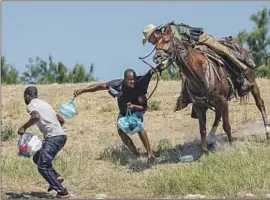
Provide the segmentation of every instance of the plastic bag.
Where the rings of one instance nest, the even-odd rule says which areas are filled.
[[[73,117],[76,113],[76,106],[74,102],[73,103],[74,99],[72,99],[72,100],[64,104],[62,104],[59,106],[59,110],[60,112],[64,117],[69,119]]]
[[[35,153],[41,149],[42,145],[42,141],[35,135],[31,133],[27,132],[26,132],[22,135],[20,135],[18,142],[18,155],[21,156],[29,158],[35,154]]]
[[[127,109],[127,113],[126,116],[120,118],[117,123],[118,123],[119,128],[125,133],[131,135],[140,131],[144,129],[143,123],[141,121],[138,117],[132,114],[131,113],[130,109]]]

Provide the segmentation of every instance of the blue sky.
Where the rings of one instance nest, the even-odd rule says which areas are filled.
[[[77,62],[89,66],[91,62],[95,62],[95,75],[102,81],[122,77],[123,71],[127,68],[134,68],[140,75],[149,69],[148,66],[141,62],[137,57],[145,55],[154,48],[149,44],[142,46],[142,31],[145,25],[152,23],[157,25],[173,21],[203,28],[207,32],[218,38],[231,35],[234,36],[242,29],[252,30],[253,24],[249,19],[250,15],[256,12],[264,6],[270,6],[270,3],[266,1],[240,1],[236,2],[230,1],[223,1],[219,2],[207,1],[203,2],[195,1],[159,2],[161,1],[151,2],[134,1],[130,2],[118,1],[112,2],[104,1],[98,2],[90,1],[74,2],[76,1],[56,2],[15,2],[2,2],[2,55],[6,57],[8,63],[12,64],[18,69],[20,73],[24,71],[29,57],[35,58],[37,56],[47,60],[50,53],[53,57],[54,61],[62,61],[68,68],[72,68]]]

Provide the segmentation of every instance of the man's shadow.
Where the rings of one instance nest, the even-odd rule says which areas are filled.
[[[6,197],[4,198],[2,196],[2,199],[53,199],[55,198],[55,195],[50,194],[45,192],[22,192],[24,193],[17,192],[19,193],[13,192],[8,192],[7,194],[6,192]]]
[[[192,163],[193,162],[197,162],[201,157],[201,139],[195,139],[195,140],[187,142],[183,144],[174,146],[174,147],[169,143],[161,144],[158,148],[154,149],[154,154],[156,158],[155,164],[163,164],[182,163],[181,157],[187,156],[188,155],[192,155],[193,159]],[[121,146],[111,147],[107,148],[102,151],[97,159],[100,160],[107,160],[114,163],[122,166],[126,166],[129,169],[134,172],[140,172],[150,168],[154,165],[149,163],[148,162],[146,153],[142,153],[142,157],[138,158],[126,147],[123,145]],[[217,151],[221,148],[228,146],[228,142],[227,135],[223,133],[216,135],[216,139],[218,143],[217,142],[213,144],[210,142],[208,146],[209,150],[213,153]],[[233,138],[233,140],[239,140],[239,138]]]

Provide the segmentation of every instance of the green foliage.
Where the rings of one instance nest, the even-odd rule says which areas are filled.
[[[154,101],[149,101],[148,104],[148,109],[146,110],[150,111],[153,111],[160,110],[160,107],[161,101],[152,100]]]
[[[8,141],[16,137],[16,133],[15,132],[16,130],[14,126],[10,124],[5,124],[4,126],[1,120],[1,141]]]
[[[84,66],[80,64],[76,64],[73,69],[70,73],[68,77],[69,82],[78,83],[86,82],[89,81],[89,78],[85,70]]]
[[[258,78],[259,77],[262,78],[260,77],[270,78],[270,66],[262,65],[263,66],[259,66],[256,70],[256,74]]]
[[[4,84],[15,84],[19,83],[19,79],[18,72],[13,66],[6,63],[5,57],[1,57],[1,83]]]
[[[67,67],[61,62],[54,62],[50,54],[48,61],[44,60],[37,56],[35,59],[31,58],[28,59],[28,63],[25,65],[26,71],[22,73],[22,77],[19,77],[18,72],[14,67],[6,63],[5,57],[1,57],[1,84],[17,84],[21,82],[27,84],[35,84],[66,83],[79,83],[91,81],[95,81],[98,79],[94,75],[94,65],[92,62],[88,72],[84,65],[78,63],[74,66],[70,72],[69,72]]]
[[[30,58],[29,62],[26,66],[27,71],[23,73],[23,76],[21,77],[21,81],[25,83],[37,84],[60,83],[78,83],[91,81],[95,81],[96,79],[93,75],[94,70],[94,66],[93,62],[89,68],[89,72],[87,73],[84,65],[80,64],[77,63],[69,73],[68,70],[66,66],[61,62],[55,63],[52,58],[52,56],[49,56],[49,60],[48,62],[44,60],[43,60],[38,57],[34,60]]]
[[[178,68],[176,69],[175,67],[174,72],[175,72],[174,76],[171,77],[170,73],[169,73],[168,69],[163,71],[162,72],[160,78],[160,80],[166,81],[173,80],[182,80],[182,76],[181,73],[180,73]],[[155,80],[156,80],[157,77],[156,74],[154,74],[152,79]]]
[[[270,42],[270,38],[268,32],[270,15],[270,11],[268,8],[264,7],[263,9],[255,13],[250,16],[250,20],[255,24],[255,26],[252,31],[248,32],[247,30],[241,30],[237,36],[238,41],[244,46],[247,46],[252,57],[256,65],[259,66],[264,65],[268,66],[270,65],[269,61],[270,55],[269,49]]]

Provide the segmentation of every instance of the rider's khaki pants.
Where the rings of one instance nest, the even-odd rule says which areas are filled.
[[[205,33],[201,35],[198,42],[199,44],[203,44],[208,46],[212,48],[218,52],[216,53],[220,53],[224,55],[228,56],[229,59],[241,69],[245,70],[248,67],[242,63],[234,56],[230,50],[230,49],[223,45],[218,42],[215,38],[208,34]]]

